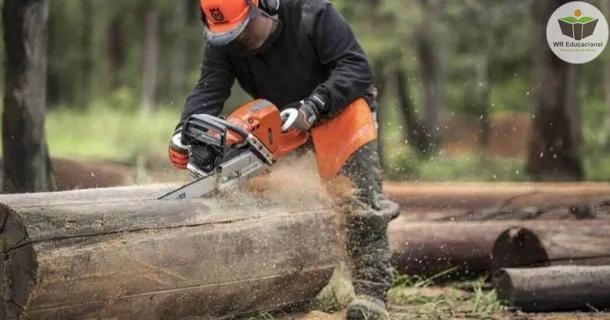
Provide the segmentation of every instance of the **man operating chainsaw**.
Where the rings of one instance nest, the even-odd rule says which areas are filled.
[[[347,249],[354,266],[352,275],[356,298],[348,307],[347,319],[376,319],[387,318],[386,303],[392,280],[392,270],[389,262],[388,223],[398,215],[398,205],[385,197],[382,191],[379,159],[377,154],[376,97],[371,66],[366,55],[347,22],[328,0],[200,0],[201,15],[205,30],[206,44],[200,77],[193,91],[187,98],[181,118],[170,141],[169,154],[174,167],[185,169],[188,161],[188,148],[182,139],[185,122],[191,115],[199,114],[220,115],[229,96],[235,79],[252,98],[268,100],[282,110],[294,110],[294,116],[286,120],[283,128],[310,132],[310,146],[316,155],[320,174],[325,180],[341,175],[352,181],[356,191],[353,198],[348,201],[350,209],[346,213]]]

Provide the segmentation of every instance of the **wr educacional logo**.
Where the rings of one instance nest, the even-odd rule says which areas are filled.
[[[563,17],[557,20],[559,24],[563,35],[567,36],[576,40],[580,40],[588,37],[592,35],[599,20],[600,19],[587,16],[582,16],[582,12],[579,8],[574,11],[574,16]]]
[[[604,16],[599,9],[589,3],[581,1],[573,1],[565,4],[556,9],[548,20],[546,33],[548,45],[556,56],[566,62],[576,64],[580,64],[588,62],[599,56],[605,48],[608,38],[608,24]]]

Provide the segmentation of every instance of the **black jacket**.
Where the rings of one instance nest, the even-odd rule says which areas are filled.
[[[233,54],[225,48],[206,45],[200,77],[192,93],[187,97],[184,109],[176,129],[179,130],[183,123],[190,115],[200,113],[219,115],[230,94],[235,79],[253,99],[267,99],[281,109],[286,105],[306,98],[313,93],[319,94],[326,100],[327,112],[319,117],[321,122],[336,114],[351,102],[360,97],[366,98],[373,110],[376,108],[373,83],[373,71],[367,57],[349,25],[336,9],[326,0],[281,0],[279,19],[283,25],[278,37],[272,45],[262,53],[250,56]]]

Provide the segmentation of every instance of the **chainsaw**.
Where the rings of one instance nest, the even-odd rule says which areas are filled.
[[[264,99],[257,99],[241,106],[225,118],[206,114],[196,114],[189,117],[185,123],[182,132],[183,142],[189,150],[187,169],[195,180],[165,194],[157,199],[186,199],[199,198],[220,192],[266,172],[267,168],[275,164],[277,160],[288,154],[302,145],[309,139],[309,133],[293,129],[287,131],[287,127],[297,116],[299,112],[295,109],[288,109],[281,112],[274,104]]]

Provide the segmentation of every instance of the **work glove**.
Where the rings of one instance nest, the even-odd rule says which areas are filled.
[[[170,161],[171,161],[173,166],[179,169],[186,169],[188,163],[189,151],[188,147],[182,143],[182,137],[181,132],[177,132],[177,133],[173,135],[169,143],[169,147],[168,149]]]
[[[288,131],[294,129],[302,131],[309,131],[310,129],[324,109],[325,103],[318,95],[312,95],[311,97],[294,103],[288,104],[281,113],[283,123],[282,126],[282,131]]]

